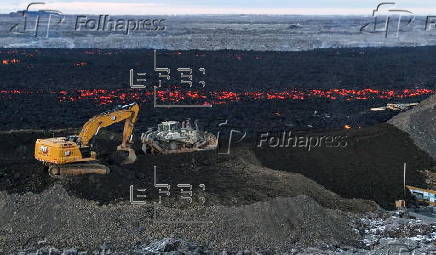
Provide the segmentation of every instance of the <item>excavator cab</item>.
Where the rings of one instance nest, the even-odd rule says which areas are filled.
[[[71,142],[78,143],[77,140],[78,142],[78,136],[76,135],[69,135],[71,136],[67,136],[67,140]]]

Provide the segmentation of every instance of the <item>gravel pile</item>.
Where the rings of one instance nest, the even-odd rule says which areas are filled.
[[[159,217],[153,220],[149,208],[122,203],[102,205],[69,195],[62,185],[55,184],[40,195],[32,193],[21,194],[9,194],[0,191],[0,254],[40,255],[129,254],[145,255],[158,254],[272,254],[280,253],[299,254],[388,254],[394,250],[406,249],[424,254],[436,248],[436,223],[425,223],[413,218],[402,218],[395,214],[383,210],[360,214],[324,208],[308,196],[284,197],[242,206],[215,206],[185,210],[163,207],[158,209]],[[210,223],[177,224],[173,222],[187,217],[196,218]]]
[[[387,122],[391,124],[409,134],[414,141],[417,146],[426,152],[434,159],[436,159],[436,127],[435,123],[436,115],[436,95],[434,95],[423,101],[415,107],[405,112],[400,113]]]
[[[161,238],[174,237],[190,240],[215,250],[251,250],[272,248],[276,250],[286,250],[296,246],[313,246],[323,242],[338,246],[345,245],[355,245],[358,241],[358,236],[352,229],[347,218],[339,211],[324,208],[308,196],[300,196],[289,198],[277,198],[267,202],[260,202],[249,205],[236,207],[215,206],[200,208],[193,208],[185,210],[163,207],[157,209],[158,217],[152,218],[152,209],[146,206],[136,206],[125,203],[112,204],[99,206],[94,202],[81,199],[69,195],[61,185],[56,184],[41,194],[27,193],[22,195],[0,192],[0,253],[5,254],[14,251],[44,247],[74,247],[85,250],[91,250],[106,242],[113,251],[124,250],[142,243],[146,244]],[[174,221],[192,219],[204,221],[204,223],[183,223],[175,224]]]

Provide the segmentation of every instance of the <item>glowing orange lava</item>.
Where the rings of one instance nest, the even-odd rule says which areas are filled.
[[[383,99],[401,99],[415,97],[425,95],[435,94],[436,90],[432,89],[408,89],[394,90],[372,89],[371,88],[358,90],[352,89],[294,89],[282,91],[269,92],[263,91],[238,92],[232,91],[204,91],[192,90],[184,91],[176,89],[168,90],[160,90],[156,91],[156,101],[164,103],[171,103],[175,104],[188,102],[198,104],[224,104],[242,101],[266,101],[270,100],[283,101],[312,99],[343,100],[347,101],[360,100]],[[89,100],[94,101],[98,104],[121,103],[127,103],[132,101],[143,102],[153,102],[154,98],[153,91],[129,89],[89,89],[48,91],[28,90],[14,90],[0,90],[0,96],[4,97],[19,94],[56,94],[59,102],[73,102],[83,100]]]

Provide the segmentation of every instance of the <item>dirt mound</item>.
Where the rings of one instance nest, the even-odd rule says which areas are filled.
[[[135,189],[148,188],[147,197],[150,201],[157,201],[159,193],[158,189],[154,187],[155,183],[171,185],[171,195],[166,200],[170,205],[177,204],[176,199],[180,194],[179,184],[191,184],[194,201],[203,195],[207,198],[204,205],[240,205],[269,200],[275,197],[305,195],[310,196],[323,206],[330,208],[352,211],[366,211],[374,209],[375,205],[366,201],[345,200],[314,182],[299,174],[281,172],[260,166],[250,148],[244,147],[238,147],[231,155],[219,155],[214,151],[208,151],[189,153],[165,155],[141,155],[138,144],[138,159],[134,164],[124,165],[113,164],[111,155],[120,141],[120,136],[107,131],[102,131],[96,136],[95,149],[100,160],[111,168],[111,175],[89,175],[56,179],[49,177],[41,164],[33,159],[33,149],[35,138],[67,135],[73,130],[61,130],[52,132],[38,131],[27,131],[5,132],[0,133],[0,137],[4,142],[1,148],[5,153],[1,155],[7,160],[0,163],[3,175],[0,177],[1,189],[11,193],[40,192],[48,188],[55,183],[61,183],[69,193],[79,198],[96,201],[100,204],[106,204],[130,200],[130,185]],[[15,152],[20,148],[26,148],[22,154]],[[156,165],[156,181],[153,173]]]
[[[423,101],[415,107],[405,112],[400,113],[387,122],[391,124],[409,134],[417,146],[428,153],[433,159],[436,159],[436,126],[434,122],[436,114],[436,95],[434,95]]]
[[[424,152],[415,146],[407,134],[388,124],[383,124],[372,127],[311,134],[300,134],[304,137],[323,137],[329,136],[345,138],[347,145],[342,148],[338,148],[322,146],[308,151],[307,147],[294,147],[272,148],[264,146],[256,149],[256,156],[264,166],[285,171],[300,173],[338,194],[347,198],[360,198],[373,200],[385,208],[393,208],[394,201],[403,198],[403,162],[407,162],[407,172],[406,177],[408,185],[425,185],[425,178],[419,171],[432,167],[432,159]]]
[[[389,191],[390,185],[385,179],[390,178],[395,181],[393,162],[402,159],[413,159],[411,165],[417,167],[428,162],[427,156],[417,150],[410,140],[403,140],[404,134],[397,129],[386,126],[347,132],[352,142],[345,152],[304,154],[275,151],[254,152],[251,147],[241,146],[233,148],[230,155],[220,155],[213,151],[166,155],[138,155],[138,160],[134,164],[122,166],[110,164],[110,156],[120,141],[119,135],[104,130],[96,136],[95,147],[101,161],[111,167],[112,173],[104,176],[96,175],[57,179],[50,178],[43,170],[41,164],[33,160],[34,139],[69,134],[73,130],[45,131],[17,131],[0,133],[2,157],[0,164],[3,173],[0,179],[0,237],[0,253],[13,250],[39,247],[37,243],[58,247],[76,247],[82,249],[91,249],[108,242],[116,250],[162,238],[172,237],[194,242],[214,249],[252,250],[270,248],[280,251],[297,247],[316,246],[327,244],[331,246],[358,246],[359,236],[350,226],[349,214],[342,211],[365,212],[378,208],[373,202],[355,199],[344,199],[301,174],[274,170],[264,166],[272,163],[265,160],[265,156],[282,163],[281,168],[289,171],[289,166],[308,171],[303,165],[316,167],[320,183],[324,180],[320,170],[328,171],[339,180],[328,184],[351,197],[360,197],[363,193],[346,193],[365,185],[366,180],[380,179],[380,184],[371,186],[377,192],[369,194],[377,198],[376,194]],[[137,206],[129,204],[131,186],[148,189],[147,205]],[[180,202],[178,184],[192,184],[194,203],[186,205]],[[154,165],[157,170],[157,183],[171,185],[171,197],[164,197],[161,205],[152,204],[158,201],[159,190],[155,188]],[[350,164],[352,160],[357,160],[356,154],[368,163],[373,158],[374,166],[383,167],[375,172],[362,172],[361,161]],[[386,143],[395,148],[395,153],[377,155]],[[200,195],[207,199],[203,205],[199,201]],[[204,183],[205,191],[197,188]],[[385,164],[386,155],[391,155]],[[327,155],[330,161],[324,161]]]
[[[327,243],[333,246],[346,246],[357,245],[359,237],[349,224],[349,219],[339,211],[326,209],[309,197],[301,196],[290,198],[277,198],[267,202],[260,202],[249,205],[236,207],[214,206],[182,210],[166,207],[159,207],[159,217],[152,218],[150,212],[151,208],[147,206],[136,206],[125,203],[100,206],[93,202],[70,196],[61,185],[56,184],[40,194],[27,193],[22,195],[0,192],[0,250],[1,254],[13,251],[46,247],[72,247],[80,249],[89,250],[105,243],[113,250],[124,250],[139,244],[166,237],[173,237],[196,242],[216,250],[272,249],[276,251],[289,250],[298,246],[311,246]],[[210,223],[173,223],[188,215]]]
[[[286,240],[285,246],[288,250],[295,245],[309,245],[319,244],[320,240],[333,246],[338,245],[357,245],[357,236],[355,232],[350,231],[349,227],[345,223],[347,217],[339,212],[326,209],[318,204],[315,200],[306,196],[299,196],[291,198],[277,198],[267,202],[261,202],[237,208],[225,208],[225,212],[231,214],[239,215],[239,217],[234,217],[227,219],[231,223],[233,236],[230,240],[232,241],[244,238],[249,243],[257,244],[261,247],[279,247],[284,246],[281,240]],[[239,236],[237,229],[245,228],[249,232],[254,234],[247,236]],[[230,247],[235,246],[230,242]]]

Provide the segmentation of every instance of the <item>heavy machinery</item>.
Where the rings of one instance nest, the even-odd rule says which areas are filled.
[[[141,138],[142,144],[142,150],[146,153],[160,153],[164,154],[186,152],[216,149],[218,141],[216,137],[212,134],[204,131],[200,131],[196,121],[195,124],[195,129],[191,124],[190,118],[186,120],[181,122],[175,121],[166,121],[159,124],[158,125],[157,129],[149,128],[147,132],[142,133]]]
[[[127,159],[123,162],[124,164],[133,163],[136,159],[135,153],[130,144],[132,139],[132,135],[133,129],[138,117],[139,111],[139,104],[133,103],[128,105],[118,106],[114,109],[95,116],[88,120],[83,126],[79,134],[65,137],[61,137],[42,139],[37,139],[35,145],[35,158],[45,164],[48,168],[49,174],[53,176],[92,174],[107,174],[110,172],[109,168],[101,164],[96,161],[96,153],[92,151],[93,139],[100,129],[125,120],[124,128],[122,138],[122,143],[117,148],[118,151],[124,151],[128,152]]]
[[[384,107],[378,107],[370,108],[371,111],[383,111],[387,110],[396,111],[404,111],[408,110],[413,107],[419,104],[420,103],[389,103]]]

